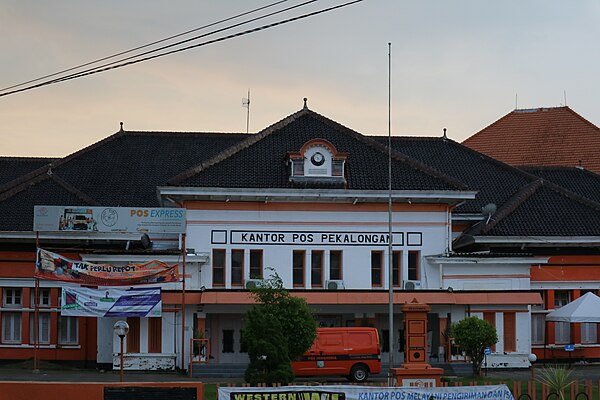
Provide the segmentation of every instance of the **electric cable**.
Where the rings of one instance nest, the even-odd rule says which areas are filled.
[[[161,57],[223,41],[253,33],[271,28],[310,17],[358,3],[364,0],[354,0],[348,2],[316,11],[254,28],[197,44],[140,59],[119,64],[111,63],[107,66],[103,66],[73,74],[34,85],[0,94],[1,97],[37,88],[48,85],[103,72],[131,65]],[[122,61],[168,48],[219,32],[232,27],[221,29],[211,33],[205,34],[195,38],[183,41],[177,44],[171,45],[138,55],[123,59]],[[318,0],[312,0],[302,4],[306,4]],[[249,22],[234,25],[235,27]],[[265,17],[259,17],[258,19]]]
[[[270,4],[245,12],[193,29],[162,39],[143,45],[108,56],[82,64],[34,79],[0,89],[1,92],[35,82],[88,66],[104,61],[139,50],[161,43],[201,30],[214,26],[269,8],[281,4],[290,0],[281,0]]]

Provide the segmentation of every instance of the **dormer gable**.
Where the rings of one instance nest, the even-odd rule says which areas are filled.
[[[325,139],[316,138],[306,142],[298,152],[292,152],[288,153],[288,160],[290,167],[290,181],[301,181],[305,182],[316,181],[331,180],[345,183],[345,165],[347,153],[338,152],[334,145]]]

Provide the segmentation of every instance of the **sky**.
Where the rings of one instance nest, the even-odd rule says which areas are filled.
[[[422,136],[441,136],[445,127],[450,138],[460,142],[516,108],[556,107],[566,105],[596,125],[600,125],[600,50],[600,2],[593,0],[564,1],[552,0],[515,0],[495,1],[473,0],[365,0],[351,6],[221,42],[99,74],[0,97],[0,156],[63,157],[117,132],[121,121],[127,131],[246,132],[246,111],[241,102],[250,89],[250,132],[256,132],[301,109],[306,96],[309,108],[365,135],[388,134],[388,43],[391,43],[391,130],[393,135]],[[0,5],[0,88],[11,86],[209,24],[275,2],[271,0],[180,0],[167,2],[155,0],[1,0]],[[339,4],[346,0],[320,0],[310,5],[246,26],[254,27]],[[301,3],[290,0],[272,10]],[[241,27],[225,33],[240,32]]]

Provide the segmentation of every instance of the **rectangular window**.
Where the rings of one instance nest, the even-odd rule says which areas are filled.
[[[411,280],[418,280],[420,279],[419,274],[419,269],[420,251],[409,251],[408,254],[408,279]]]
[[[383,256],[383,252],[379,251],[371,251],[371,280],[372,286],[382,286],[382,274]]]
[[[305,251],[295,250],[293,253],[293,286],[297,287],[301,287],[305,285],[304,277],[305,255]]]
[[[21,344],[21,312],[2,312],[2,343],[11,344]]]
[[[222,331],[223,333],[222,346],[222,353],[234,353],[234,330],[226,329]]]
[[[343,279],[342,276],[342,251],[338,250],[332,250],[329,257],[330,271],[330,280],[339,280]]]
[[[596,344],[597,342],[597,323],[581,323],[581,339],[582,343],[589,344]]]
[[[555,340],[556,344],[569,344],[571,341],[570,328],[570,324],[567,322],[555,322]]]
[[[504,331],[503,335],[504,343],[504,352],[516,352],[516,312],[504,312],[503,316],[504,324]]]
[[[250,278],[255,279],[263,279],[263,267],[262,269],[263,261],[263,250],[250,250]]]
[[[43,344],[50,344],[50,314],[46,312],[42,313],[38,313],[38,343]],[[29,339],[31,344],[35,344],[35,317],[34,313],[30,313],[30,335]]]
[[[402,280],[401,273],[402,256],[402,252],[400,251],[394,251],[393,254],[393,261],[392,259],[393,265],[393,286],[396,287],[400,287],[400,284]]]
[[[4,298],[3,303],[5,307],[22,307],[22,288],[4,288],[3,292],[4,294]]]
[[[213,282],[213,286],[225,286],[225,264],[226,258],[224,249],[213,249],[212,256],[212,266]]]
[[[140,317],[131,317],[126,319],[129,326],[129,331],[126,337],[126,353],[140,353]]]
[[[244,250],[232,250],[231,257],[231,286],[243,286],[244,266]]]
[[[323,251],[312,251],[311,258],[311,287],[323,287]]]
[[[496,326],[496,313],[494,312],[483,312],[483,319],[487,322],[493,327],[495,328]],[[492,345],[491,348],[492,351],[495,351],[495,345]]]
[[[38,307],[49,307],[51,306],[50,293],[51,293],[49,288],[40,288],[39,291],[39,296]],[[31,300],[30,304],[31,304],[33,309],[35,302],[35,289],[31,289]]]
[[[78,317],[69,317],[59,316],[58,324],[58,340],[59,344],[71,345],[78,344]]]
[[[386,353],[390,352],[389,351],[389,331],[388,329],[385,329],[381,330],[381,335],[380,339],[381,343],[381,352]]]
[[[558,309],[567,304],[570,302],[570,291],[566,290],[557,290],[553,293],[555,294],[554,303],[554,309]]]
[[[162,318],[153,317],[148,319],[148,353],[162,353]]]
[[[532,344],[544,344],[545,336],[545,314],[541,313],[532,313],[531,315],[532,333],[531,338],[532,336]]]

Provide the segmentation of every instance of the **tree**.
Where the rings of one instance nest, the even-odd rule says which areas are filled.
[[[316,337],[316,331],[317,325],[313,313],[304,299],[292,297],[284,287],[281,279],[274,271],[270,278],[264,280],[262,285],[251,290],[251,294],[257,302],[247,313],[243,335],[243,340],[247,347],[250,361],[245,373],[245,381],[254,385],[260,383],[279,383],[286,384],[292,381],[294,377],[290,362],[303,354],[310,348]]]
[[[451,334],[455,341],[465,353],[471,359],[473,367],[473,374],[480,375],[482,362],[485,354],[485,348],[494,345],[498,340],[497,334],[495,328],[486,321],[475,317],[468,317],[452,325]]]

